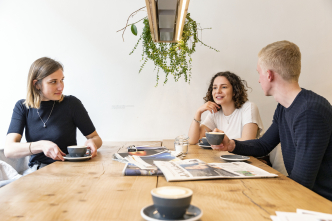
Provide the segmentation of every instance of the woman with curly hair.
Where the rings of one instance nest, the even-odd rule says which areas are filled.
[[[248,101],[247,88],[248,88],[247,83],[238,76],[233,73],[226,71],[228,72],[220,72],[212,77],[206,96],[204,97],[205,103],[197,110],[189,130],[189,144],[196,144],[198,140],[205,136],[206,131],[210,132],[216,129],[224,131],[230,139],[247,140],[258,138],[260,136],[263,129],[263,125],[259,113],[257,106],[253,103]],[[203,122],[201,124],[201,115],[206,111],[210,111]]]

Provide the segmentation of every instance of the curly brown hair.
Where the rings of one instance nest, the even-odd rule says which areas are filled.
[[[228,71],[224,72],[219,72],[212,77],[208,90],[205,97],[203,98],[205,102],[209,101],[214,102],[212,94],[214,80],[218,77],[221,76],[225,77],[230,83],[232,86],[233,90],[233,94],[234,94],[232,98],[237,109],[241,107],[248,99],[247,88],[249,88],[246,81],[241,79],[240,77],[235,74]]]

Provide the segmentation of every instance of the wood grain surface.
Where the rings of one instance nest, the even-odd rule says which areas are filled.
[[[267,171],[279,175],[275,178],[234,179],[224,179],[196,181],[174,182],[169,182],[163,177],[158,177],[158,187],[163,186],[180,186],[192,189],[194,193],[193,195],[192,204],[204,210],[202,220],[251,220],[255,221],[260,220],[271,220],[269,215],[275,215],[275,211],[296,212],[297,208],[310,210],[327,213],[332,213],[332,202],[324,198],[303,186],[290,179],[272,168],[253,157],[246,162],[261,168]],[[192,159],[197,158],[208,163],[226,162],[219,157],[222,155],[231,154],[225,151],[216,151],[209,149],[204,149],[196,145],[190,145],[188,153],[185,159]],[[174,150],[174,140],[164,140],[162,145]]]
[[[157,176],[123,176],[122,171],[125,164],[112,160],[112,155],[120,149],[120,153],[126,147],[133,144],[138,145],[151,144],[160,146],[162,142],[106,142],[98,151],[98,156],[88,161],[78,162],[56,162],[22,178],[4,187],[0,188],[0,221],[9,220],[142,220],[140,213],[142,207],[152,204],[150,190],[156,187],[157,181]]]
[[[204,214],[201,220],[271,220],[269,215],[275,215],[275,211],[284,211],[295,212],[296,208],[305,209],[328,213],[332,212],[332,202],[320,196],[279,173],[270,167],[252,157],[248,162],[269,172],[279,174],[278,178],[240,179],[228,179],[176,182],[167,182],[163,176],[123,176],[122,171],[125,164],[112,160],[112,155],[116,152],[124,152],[129,145],[162,145],[174,150],[174,140],[165,140],[161,142],[104,142],[103,146],[98,151],[98,156],[88,161],[80,162],[56,162],[18,180],[0,189],[0,220],[126,220],[143,220],[140,214],[141,208],[153,204],[150,191],[157,186],[182,186],[192,189],[194,193],[192,203],[202,209]],[[216,162],[224,162],[219,155],[230,153],[203,149],[196,145],[190,145],[186,158],[197,158],[209,163]]]

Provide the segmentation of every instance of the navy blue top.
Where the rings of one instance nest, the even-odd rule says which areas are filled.
[[[40,116],[46,124],[46,128],[43,127],[43,123],[39,117],[35,108],[27,108],[23,103],[24,99],[18,101],[14,108],[10,125],[7,134],[12,133],[17,133],[22,135],[25,128],[25,137],[28,142],[34,142],[42,140],[46,140],[54,142],[64,153],[68,154],[67,146],[73,145],[77,145],[76,134],[76,127],[80,130],[84,136],[86,136],[94,132],[95,128],[86,110],[80,100],[73,96],[65,96],[62,102],[55,101],[42,101],[39,109],[38,109]],[[37,163],[51,164],[54,160],[45,156],[43,152],[37,154],[31,155],[29,166],[32,166]],[[53,106],[54,103],[54,107],[51,115],[47,122],[46,121],[49,116]]]
[[[233,153],[245,155],[251,155],[256,157],[268,154],[280,141],[285,166],[290,178],[315,192],[332,201],[332,141],[331,137],[332,133],[332,108],[329,102],[324,98],[309,90],[302,89],[293,102],[290,107],[286,108],[279,104],[275,111],[272,124],[265,134],[259,140],[239,141],[235,141],[236,145]]]

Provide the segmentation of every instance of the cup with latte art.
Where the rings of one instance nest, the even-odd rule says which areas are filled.
[[[170,219],[177,219],[183,217],[190,205],[190,204],[192,197],[193,191],[190,189],[182,187],[174,186],[165,186],[163,187],[159,187],[154,189],[153,188],[151,192],[155,208],[163,218]]]

